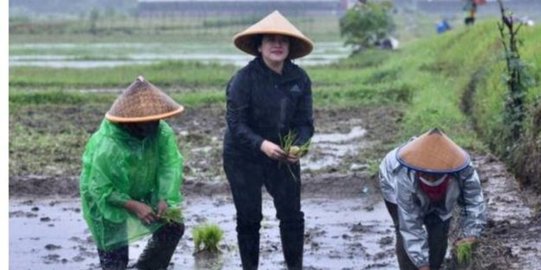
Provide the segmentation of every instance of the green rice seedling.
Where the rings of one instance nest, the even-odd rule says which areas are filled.
[[[472,243],[462,243],[457,245],[455,250],[456,254],[457,261],[460,265],[464,265],[469,264],[472,258]]]
[[[294,155],[298,157],[302,157],[303,156],[308,152],[310,145],[310,140],[305,143],[301,145],[295,145],[295,144],[297,140],[297,134],[294,132],[290,130],[284,137],[280,136],[279,135],[280,141],[280,146],[285,153],[288,154]],[[291,168],[290,164],[286,162],[286,166],[287,166],[290,173],[295,181],[297,180],[297,179]]]
[[[161,217],[162,221],[168,224],[171,223],[181,223],[183,222],[183,218],[181,209],[179,208],[169,208],[165,210]]]
[[[194,243],[195,251],[197,253],[203,251],[207,251],[212,253],[216,253],[220,252],[218,248],[218,245],[223,238],[224,231],[216,224],[204,224],[196,227],[192,230],[192,234]]]
[[[310,141],[307,142],[301,145],[295,145],[295,143],[297,139],[297,135],[294,131],[290,131],[283,137],[280,136],[280,147],[288,154],[290,154],[301,157],[305,155],[308,151],[310,146]]]

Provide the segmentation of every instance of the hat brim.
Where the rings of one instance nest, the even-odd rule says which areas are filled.
[[[145,122],[164,119],[167,118],[171,117],[175,115],[180,114],[184,111],[184,107],[180,104],[179,106],[176,110],[162,114],[142,117],[121,117],[110,115],[108,112],[105,117],[109,120],[113,122],[122,123],[128,123]]]
[[[470,163],[470,157],[467,152],[455,143],[442,132],[438,129],[434,128],[418,137],[411,140],[399,148],[396,152],[396,157],[400,164],[411,169],[422,172],[439,174],[448,173],[452,173],[460,171],[466,168]]]
[[[293,35],[289,32],[283,31],[267,30],[265,31],[259,31],[248,33],[240,33],[233,38],[235,46],[241,50],[251,55],[258,56],[259,54],[257,46],[255,39],[258,35],[282,35],[286,36],[290,38],[290,45],[288,59],[295,59],[303,57],[311,53],[313,49],[313,45],[311,41],[305,38],[299,36]]]
[[[405,145],[401,147],[396,152],[396,157],[399,163],[406,167],[416,171],[435,174],[443,174],[459,172],[469,166],[470,162],[470,158],[468,154],[465,152],[463,152],[464,157],[464,161],[461,165],[451,168],[430,168],[430,165],[428,165],[420,166],[409,162],[401,158],[401,150],[404,150],[403,149]]]

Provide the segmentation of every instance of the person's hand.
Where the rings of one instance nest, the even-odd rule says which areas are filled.
[[[454,242],[454,246],[458,246],[462,244],[472,244],[478,239],[475,237],[465,237],[467,238],[458,239],[458,240]]]
[[[293,164],[299,162],[300,158],[301,157],[294,154],[290,153],[287,156],[287,162]]]
[[[419,270],[430,270],[430,267],[428,266],[423,266],[419,268],[417,269]]]
[[[278,145],[267,140],[264,140],[260,148],[261,151],[270,158],[276,160],[286,160],[288,157],[284,151]]]
[[[157,220],[157,218],[153,211],[151,207],[143,203],[133,200],[129,200],[131,201],[126,202],[125,207],[130,211],[136,215],[142,221],[147,224],[149,224]]]
[[[167,203],[163,200],[160,200],[157,207],[157,217],[160,218],[168,208],[168,207]]]

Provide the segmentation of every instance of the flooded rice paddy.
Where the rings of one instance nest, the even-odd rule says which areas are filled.
[[[55,44],[44,43],[40,44],[12,44],[10,47],[9,66],[37,66],[59,68],[88,68],[111,67],[126,65],[154,64],[164,61],[195,61],[205,63],[229,64],[237,66],[242,66],[249,62],[253,57],[238,50],[231,44],[225,44],[220,47],[216,45],[194,44],[134,43],[105,43],[83,44],[67,43]],[[347,57],[351,50],[339,42],[319,42],[310,55],[295,61],[301,65],[320,65],[332,63]]]
[[[303,161],[303,193],[302,205],[306,222],[304,253],[305,269],[321,270],[344,269],[398,269],[394,253],[394,235],[391,221],[372,178],[366,172],[367,166],[358,159],[357,152],[366,151],[383,136],[379,127],[371,125],[375,121],[351,116],[363,114],[354,111],[326,115],[321,118],[338,117],[320,127],[314,139],[313,150]],[[10,269],[58,269],[99,269],[97,252],[83,220],[78,196],[15,196],[10,199],[10,252]],[[216,177],[218,181],[207,183],[198,180],[193,174],[187,178],[184,187],[185,200],[184,205],[186,231],[178,246],[168,269],[240,269],[240,260],[236,241],[234,205],[222,174],[218,171]],[[507,173],[504,164],[490,156],[475,156],[474,161],[482,180],[488,207],[489,224],[486,229],[488,233],[482,240],[493,249],[487,250],[488,259],[501,265],[490,269],[536,269],[541,263],[541,247],[537,238],[541,230],[540,221],[533,218],[532,202],[525,199],[514,179]],[[271,198],[264,192],[260,253],[260,269],[284,269],[278,224]],[[211,266],[205,265],[193,256],[194,248],[191,229],[206,222],[218,224],[224,231],[224,239],[220,246],[222,254],[213,261]],[[134,262],[145,246],[145,239],[130,245],[130,263]],[[191,158],[209,160],[210,150],[202,146],[191,149]],[[208,156],[195,154],[205,152]],[[212,123],[203,123],[200,128]]]

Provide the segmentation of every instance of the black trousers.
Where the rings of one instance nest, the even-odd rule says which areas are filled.
[[[444,260],[448,244],[448,237],[449,227],[451,219],[444,221],[443,222],[437,214],[430,214],[424,217],[424,224],[428,234],[429,256],[430,270],[439,270]],[[394,224],[396,236],[396,252],[400,270],[416,270],[418,269],[413,263],[409,257],[404,247],[404,242],[399,230],[399,223],[397,206],[396,204],[385,201],[386,206],[392,218]]]
[[[155,232],[149,240],[143,252],[134,266],[129,268],[151,270],[159,270],[167,268],[177,245],[184,232],[184,224],[180,223],[171,223],[163,226]],[[127,269],[128,259],[129,261],[129,247],[126,245],[110,251],[106,251],[98,249],[98,253],[102,269],[107,270],[122,270]]]
[[[256,160],[232,156],[224,154],[224,169],[230,185],[237,214],[237,235],[243,270],[253,270],[258,268],[259,256],[260,225],[262,218],[262,187],[264,186],[272,197],[280,224],[280,231],[283,253],[288,269],[302,269],[304,236],[304,214],[301,210],[300,198],[301,188],[299,164],[287,166],[276,161],[256,159]]]

